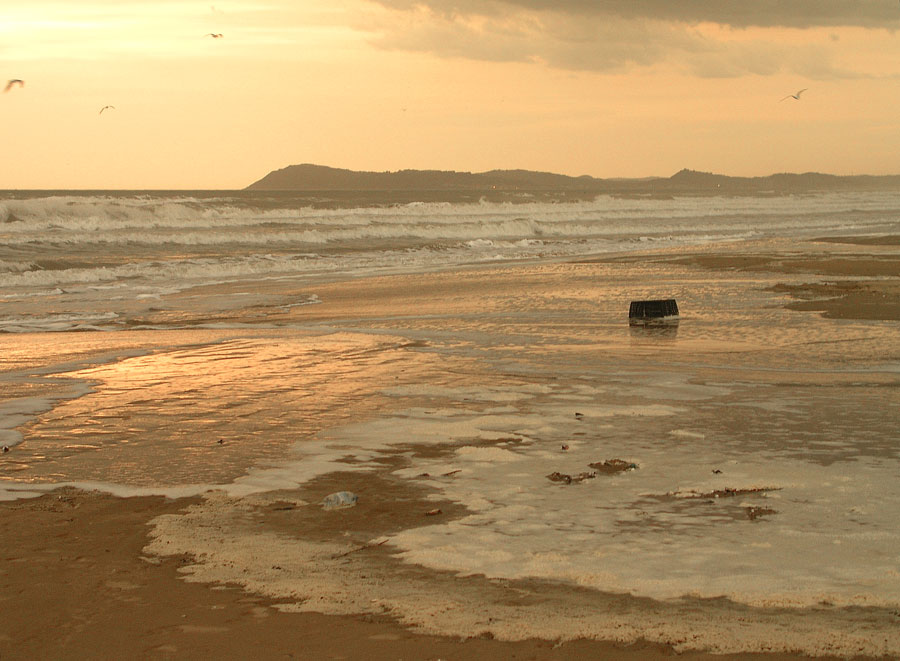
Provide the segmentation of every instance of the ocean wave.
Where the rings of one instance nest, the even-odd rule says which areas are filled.
[[[614,219],[598,217],[510,216],[494,215],[490,217],[421,217],[414,221],[385,216],[378,221],[321,223],[285,222],[274,225],[235,224],[210,227],[183,225],[176,227],[109,227],[78,225],[64,227],[57,225],[17,232],[0,232],[0,240],[7,246],[26,246],[54,248],[81,247],[88,249],[106,246],[279,246],[284,247],[325,246],[354,248],[360,242],[371,241],[392,242],[470,242],[476,240],[521,241],[551,239],[577,240],[661,234],[701,236],[773,231],[828,231],[840,228],[865,225],[865,222],[849,222],[845,215],[812,215],[801,220],[778,217],[718,216],[712,219],[692,218],[662,218]]]
[[[309,199],[289,198],[273,208],[267,199],[222,197],[210,201],[189,196],[105,195],[91,196],[61,195],[0,201],[1,234],[39,240],[46,233],[62,241],[70,241],[68,233],[78,234],[88,241],[87,233],[137,233],[146,241],[148,232],[163,230],[225,230],[242,227],[252,230],[267,227],[325,233],[331,228],[390,227],[397,237],[415,233],[421,225],[454,227],[461,231],[479,225],[508,225],[523,221],[539,222],[544,229],[573,225],[590,232],[601,226],[626,230],[636,224],[701,222],[705,219],[732,225],[792,216],[800,225],[817,216],[839,214],[856,215],[900,210],[900,196],[886,193],[865,195],[848,193],[781,198],[747,197],[651,199],[625,199],[606,196],[571,202],[524,201],[520,202],[423,202],[350,208],[322,208],[311,204]]]
[[[64,287],[68,285],[106,283],[129,280],[136,282],[175,283],[170,289],[178,291],[180,282],[189,287],[195,285],[197,280],[218,280],[236,277],[268,275],[280,272],[294,272],[306,270],[307,261],[314,258],[307,256],[290,256],[276,257],[269,255],[253,255],[245,257],[184,259],[165,261],[155,260],[92,268],[87,267],[46,270],[34,270],[11,273],[0,273],[0,286],[12,288],[50,286]]]
[[[113,312],[82,315],[70,314],[55,314],[39,317],[0,317],[0,333],[19,333],[65,331],[74,330],[102,330],[101,324],[117,319],[119,315]]]

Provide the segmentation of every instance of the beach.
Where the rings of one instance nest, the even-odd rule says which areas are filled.
[[[84,293],[42,294],[69,306],[60,332],[30,332],[29,300],[22,292],[15,331],[3,334],[3,438],[10,450],[0,457],[3,622],[0,626],[0,658],[193,658],[215,654],[230,658],[614,658],[897,657],[900,578],[896,553],[896,447],[900,293],[896,233],[817,233],[814,225],[800,238],[771,235],[614,250],[447,263],[434,268],[326,270],[313,277],[259,277],[249,272],[121,300],[114,319],[100,320],[98,303]],[[680,304],[680,322],[658,327],[628,326],[628,301],[672,297]],[[355,507],[323,509],[325,496],[343,490],[359,496]],[[97,328],[83,327],[89,306]]]
[[[660,2],[371,0],[196,3],[33,0],[0,8],[6,158],[0,164],[0,661],[245,659],[629,661],[900,661],[900,152],[898,4],[882,2]]]

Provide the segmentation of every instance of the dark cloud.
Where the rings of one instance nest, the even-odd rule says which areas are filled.
[[[900,25],[900,5],[886,0],[372,0],[379,4],[396,9],[410,9],[418,5],[446,15],[494,14],[517,10],[529,10],[591,16],[616,17],[631,20],[673,21],[690,24],[708,22],[735,27],[785,27],[804,28],[828,26],[851,26],[894,29]]]
[[[864,74],[843,69],[834,63],[833,54],[819,44],[792,42],[759,36],[750,41],[747,34],[731,30],[753,26],[789,26],[797,28],[848,25],[878,25],[877,17],[887,17],[889,3],[860,0],[852,2],[794,0],[786,3],[773,0],[720,0],[716,2],[693,0],[371,0],[377,4],[393,10],[381,26],[367,26],[379,35],[372,40],[379,47],[488,61],[538,61],[552,67],[570,70],[616,72],[665,62],[702,77],[735,77],[745,75],[770,75],[785,72],[817,79],[858,77]],[[900,4],[893,8],[893,21],[900,19]],[[702,27],[711,23],[725,27],[717,31]]]

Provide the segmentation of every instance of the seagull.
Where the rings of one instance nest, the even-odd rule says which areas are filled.
[[[111,105],[107,105],[102,108],[101,109],[98,114],[102,114],[105,110],[110,109],[115,109],[115,107]]]
[[[783,101],[789,98],[792,98],[796,100],[799,100],[802,93],[808,89],[809,88],[804,88],[793,94],[787,95],[779,101]]]
[[[20,79],[10,79],[5,87],[4,92],[8,92],[12,89],[14,85],[18,84],[20,87],[24,87],[24,81]]]
[[[210,36],[215,39],[222,38],[224,34],[218,33],[208,33],[204,36]]]

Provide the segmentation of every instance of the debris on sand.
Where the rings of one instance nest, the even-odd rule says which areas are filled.
[[[442,514],[442,510],[438,508],[437,508],[425,512],[425,516],[434,516]]]
[[[557,472],[555,472],[545,476],[550,480],[556,482],[562,482],[566,484],[578,483],[588,479],[592,479],[596,477],[596,472],[583,472],[576,475],[565,474]]]
[[[604,474],[613,474],[628,471],[635,470],[638,468],[637,464],[619,459],[612,459],[606,461],[593,463],[589,464],[590,467]]]
[[[658,501],[684,500],[693,501],[700,501],[710,504],[729,500],[737,496],[755,496],[761,498],[767,498],[770,491],[780,491],[781,487],[759,487],[737,488],[725,487],[725,488],[708,491],[700,491],[692,489],[672,491],[664,494],[646,494],[646,496]],[[756,509],[755,516],[762,516],[773,513],[762,507],[756,507],[743,503],[729,503],[729,507],[738,507],[746,510],[750,508]]]
[[[753,488],[725,488],[703,493],[693,492],[687,493],[685,497],[706,499],[715,498],[734,497],[734,496],[750,494],[764,493],[780,489],[771,487],[757,487]]]

